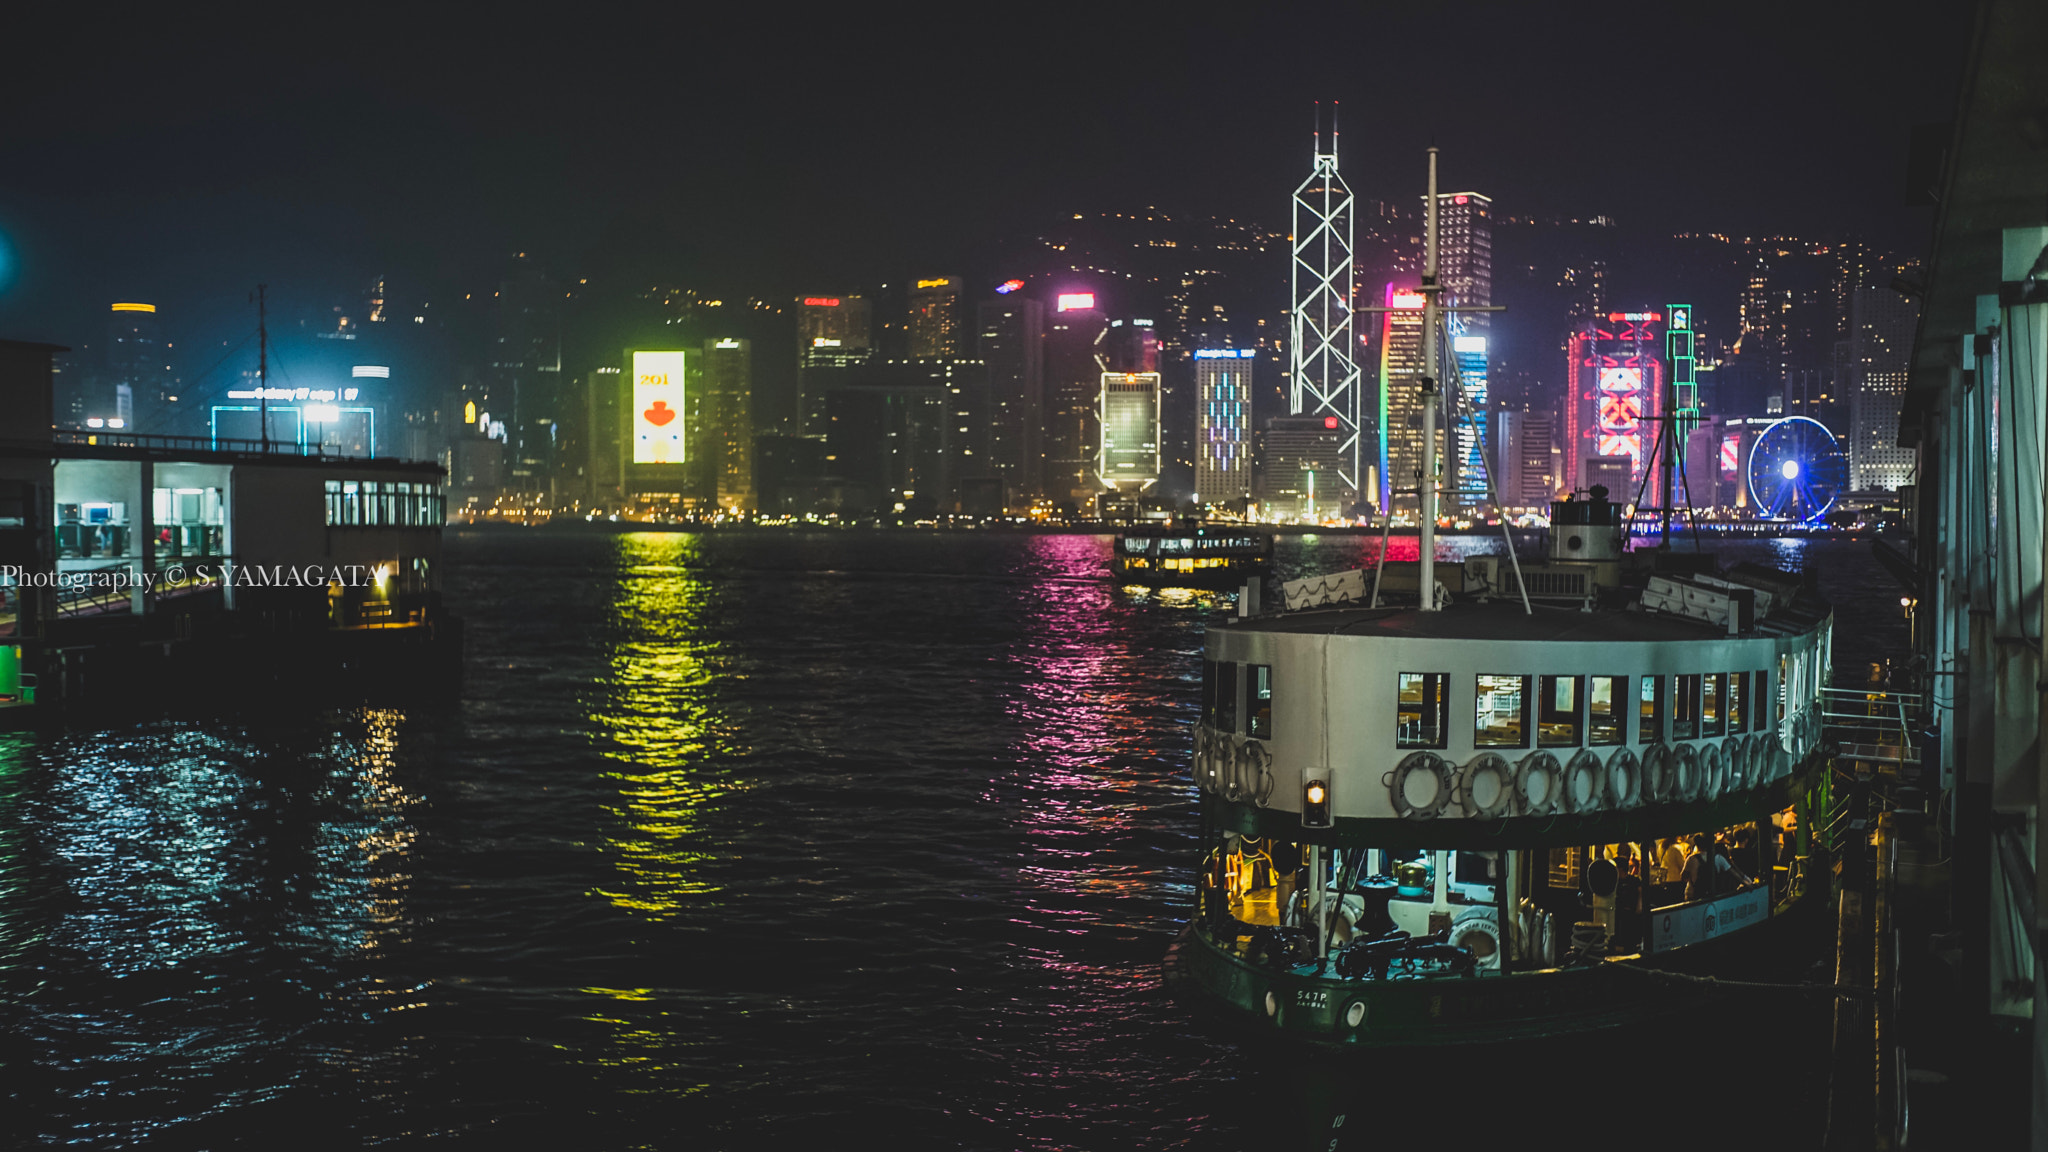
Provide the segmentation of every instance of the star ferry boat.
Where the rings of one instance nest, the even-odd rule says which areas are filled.
[[[1554,503],[1545,555],[1473,557],[1453,566],[1435,561],[1440,409],[1461,412],[1434,374],[1456,380],[1456,362],[1444,361],[1436,254],[1435,149],[1430,151],[1425,244],[1422,403],[1419,559],[1285,584],[1283,611],[1263,613],[1255,581],[1240,595],[1239,616],[1209,629],[1192,771],[1202,797],[1194,913],[1165,960],[1173,989],[1258,1033],[1347,1048],[1499,1042],[1593,1031],[1699,1009],[1736,981],[1796,981],[1826,947],[1831,760],[1820,702],[1829,679],[1832,611],[1809,582],[1781,571],[1670,550],[1675,435],[1659,437],[1663,528],[1658,548],[1630,551],[1624,513],[1601,486]]]
[[[1550,556],[1533,563],[1493,555],[1435,568],[1433,606],[1368,606],[1381,595],[1419,586],[1418,564],[1386,565],[1370,598],[1365,571],[1286,585],[1287,611],[1245,615],[1209,630],[1193,770],[1201,794],[1201,854],[1195,914],[1168,956],[1168,982],[1244,1024],[1311,1041],[1356,1047],[1490,1041],[1592,1030],[1696,1006],[1717,979],[1798,976],[1824,940],[1827,875],[1812,830],[1829,797],[1819,706],[1829,667],[1831,608],[1799,577],[1749,564],[1718,571],[1709,555],[1625,551],[1621,509],[1596,493],[1554,505]]]

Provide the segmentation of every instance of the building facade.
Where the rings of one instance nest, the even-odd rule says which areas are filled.
[[[964,279],[958,276],[941,276],[913,280],[909,291],[908,353],[911,358],[951,358],[960,356],[963,335],[960,311]]]
[[[1251,429],[1252,393],[1256,349],[1204,349],[1193,352],[1197,400],[1195,478],[1197,499],[1206,506],[1248,498],[1253,492]]]
[[[1105,489],[1129,492],[1146,490],[1158,481],[1161,473],[1160,429],[1161,376],[1156,372],[1104,372],[1100,377],[1097,412],[1101,436],[1095,475]]]
[[[1589,489],[1596,472],[1589,461],[1620,456],[1628,457],[1627,483],[1619,487],[1609,482],[1616,474],[1605,464],[1596,473],[1622,503],[1631,502],[1655,456],[1658,422],[1664,416],[1664,313],[1662,311],[1613,312],[1582,324],[1567,341],[1569,391],[1565,408],[1564,444],[1567,487]]]
[[[1260,485],[1261,501],[1270,517],[1314,521],[1345,514],[1350,489],[1342,482],[1341,470],[1346,460],[1342,426],[1335,415],[1275,417],[1268,421],[1264,439],[1264,464]]]
[[[721,512],[746,513],[756,509],[753,473],[753,444],[755,432],[751,411],[752,385],[751,341],[742,339],[724,338],[705,341],[701,363],[702,399],[697,429],[702,463],[707,474],[704,495],[714,500]]]
[[[1899,416],[1908,374],[1913,339],[1918,320],[1918,304],[1887,286],[1867,285],[1854,288],[1851,303],[1851,337],[1849,342],[1850,448],[1851,488],[1856,490],[1895,489],[1913,482],[1916,471],[1916,450],[1898,444]]]
[[[1043,303],[1010,293],[999,299],[982,302],[977,308],[977,354],[988,368],[988,478],[1001,479],[1007,500],[1027,502],[1039,495],[1043,475],[1045,416],[1044,373],[1045,332]]]

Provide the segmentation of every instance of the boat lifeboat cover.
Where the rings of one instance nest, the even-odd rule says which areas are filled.
[[[1388,776],[1390,800],[1397,814],[1405,819],[1428,819],[1436,817],[1454,796],[1453,766],[1432,752],[1415,752],[1406,757]]]
[[[1642,769],[1639,761],[1630,749],[1624,747],[1618,749],[1608,761],[1607,770],[1608,791],[1613,807],[1618,809],[1635,807],[1641,803]]]
[[[1500,817],[1511,811],[1515,801],[1515,772],[1513,766],[1497,753],[1483,753],[1467,763],[1458,778],[1458,799],[1462,808],[1470,815],[1488,819]]]
[[[1604,766],[1596,755],[1589,750],[1581,749],[1569,761],[1564,771],[1562,794],[1565,809],[1572,813],[1589,813],[1601,810],[1607,787],[1607,774]]]
[[[1524,813],[1528,815],[1545,815],[1555,810],[1561,799],[1563,773],[1555,757],[1548,752],[1538,751],[1522,758],[1518,783]]]

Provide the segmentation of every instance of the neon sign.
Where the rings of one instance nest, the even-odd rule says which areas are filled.
[[[1634,312],[1626,313],[1617,312],[1608,314],[1608,320],[1612,323],[1635,322],[1657,322],[1663,319],[1661,313],[1651,312]]]
[[[1062,312],[1073,310],[1092,310],[1095,306],[1095,297],[1093,293],[1067,293],[1056,296],[1056,310]]]
[[[836,307],[840,306],[839,298],[815,297],[807,297],[802,300],[803,306],[814,307]]]
[[[949,278],[937,278],[935,279],[925,279],[917,281],[915,287],[919,289],[943,288],[952,286],[953,281]]]
[[[999,294],[1008,294],[1024,288],[1024,282],[1020,279],[1012,279],[1004,282],[996,287],[995,291]]]
[[[1251,358],[1256,356],[1256,350],[1250,349],[1204,349],[1194,351],[1193,356],[1198,359],[1223,358]]]
[[[1398,309],[1422,309],[1425,305],[1425,296],[1418,292],[1406,292],[1396,291],[1390,297],[1389,306]]]

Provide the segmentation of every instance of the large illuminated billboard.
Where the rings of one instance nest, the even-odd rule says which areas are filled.
[[[637,464],[682,464],[686,462],[685,351],[634,351],[632,355],[631,388],[632,412],[632,463]]]
[[[1095,308],[1095,296],[1091,291],[1080,293],[1066,293],[1058,294],[1056,298],[1057,311],[1062,312],[1078,310],[1091,310]]]

